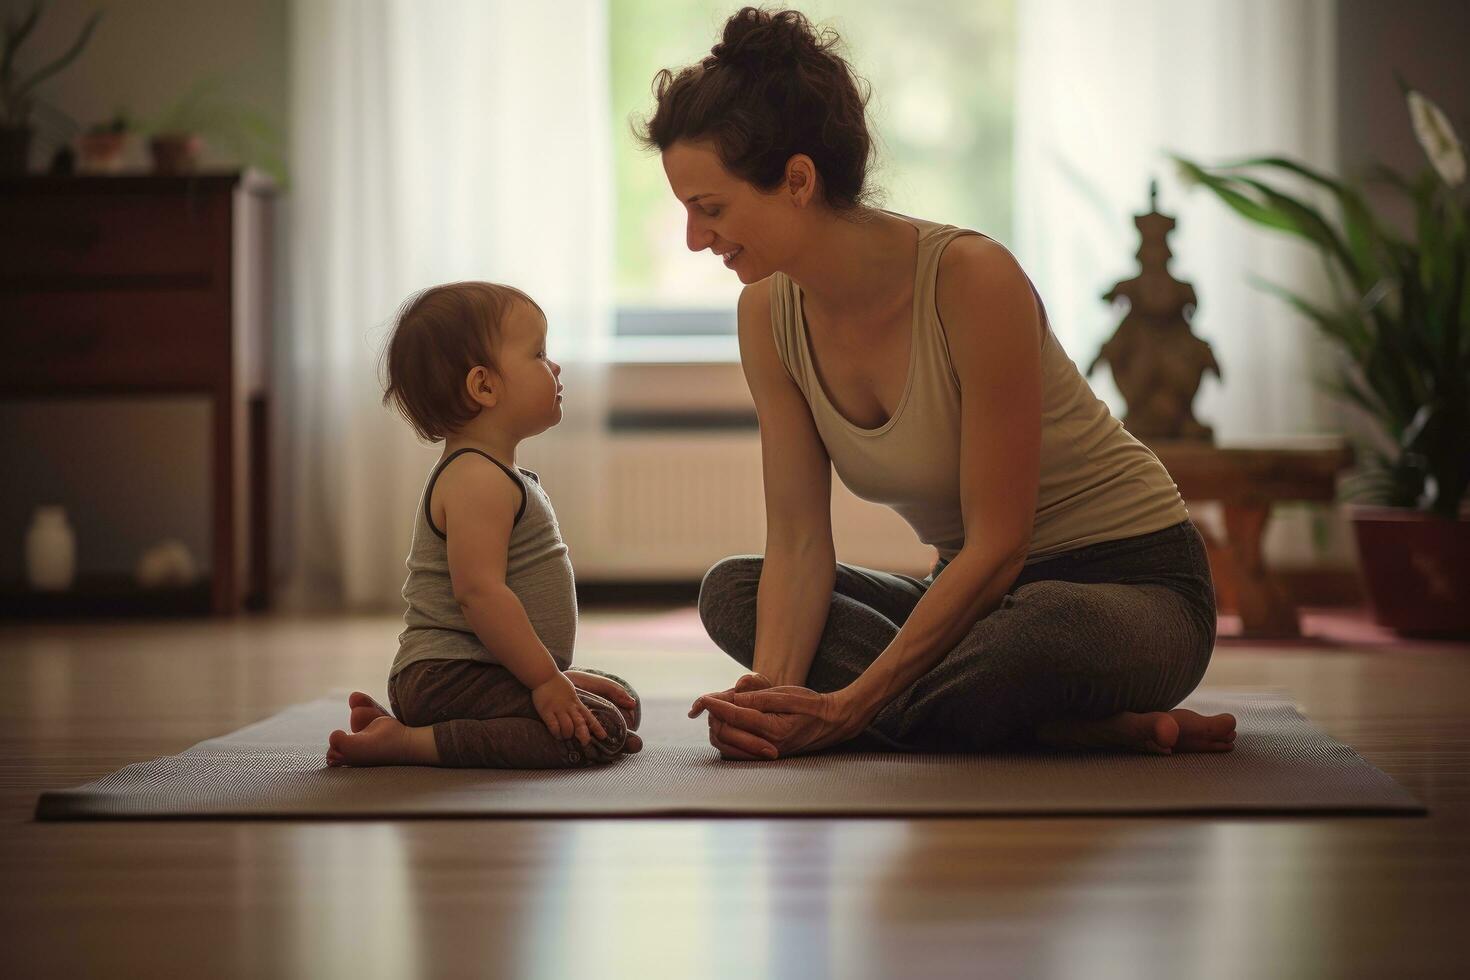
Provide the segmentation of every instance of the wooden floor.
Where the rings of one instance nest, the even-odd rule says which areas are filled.
[[[398,628],[394,618],[310,619],[248,618],[233,621],[0,627],[0,928],[5,976],[200,976],[401,977],[462,974],[555,977],[968,976],[1243,978],[1464,976],[1470,928],[1470,648],[1439,643],[1372,649],[1221,645],[1205,685],[1288,688],[1315,721],[1397,779],[1431,808],[1428,818],[495,821],[34,823],[31,814],[39,790],[74,784],[222,733],[338,686],[380,687]],[[681,630],[677,617],[602,612],[585,617],[578,661],[627,674],[647,696],[700,694],[737,676],[708,642]]]

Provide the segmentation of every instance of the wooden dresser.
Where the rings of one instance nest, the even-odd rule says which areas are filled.
[[[248,171],[165,177],[146,175],[0,178],[0,398],[17,399],[179,395],[205,396],[210,402],[210,507],[209,608],[218,614],[267,603],[270,583],[268,549],[270,457],[268,439],[273,187],[266,179]]]

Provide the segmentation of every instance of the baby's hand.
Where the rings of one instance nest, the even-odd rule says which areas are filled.
[[[610,701],[620,709],[631,727],[634,721],[633,713],[637,707],[637,702],[622,685],[609,678],[599,675],[572,669],[564,673],[577,688],[600,696]]]
[[[532,690],[533,704],[542,720],[555,737],[564,739],[574,737],[585,747],[593,738],[606,739],[606,732],[602,725],[578,697],[575,686],[564,673],[559,672],[551,678]]]

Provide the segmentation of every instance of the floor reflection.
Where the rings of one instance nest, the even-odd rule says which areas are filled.
[[[430,906],[419,901],[413,869],[422,863],[414,860],[405,845],[403,826],[391,823],[352,823],[301,826],[288,839],[295,853],[285,866],[296,879],[289,891],[294,900],[288,941],[289,975],[318,977],[337,976],[414,978],[427,966],[421,943],[421,916],[432,914]]]
[[[524,976],[547,977],[588,976],[748,977],[767,974],[770,887],[758,842],[746,828],[731,829],[717,822],[615,822],[579,823],[557,836],[563,842],[557,854],[547,856],[544,877],[534,884],[532,934],[522,937]]]

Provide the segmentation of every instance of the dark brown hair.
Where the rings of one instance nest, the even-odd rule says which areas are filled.
[[[746,6],[726,20],[721,40],[702,61],[674,72],[664,68],[654,78],[655,112],[634,130],[644,148],[662,152],[678,140],[712,140],[725,169],[763,190],[771,191],[783,182],[786,162],[797,153],[807,154],[816,165],[825,202],[837,210],[848,210],[864,204],[867,172],[874,149],[864,114],[870,91],[836,50],[841,40],[831,29],[816,29],[802,13],[794,10],[771,12]]]
[[[410,297],[399,312],[384,354],[384,405],[392,404],[425,440],[436,443],[474,419],[480,410],[465,391],[464,382],[469,371],[480,365],[497,370],[496,354],[501,338],[501,325],[515,302],[523,302],[540,311],[534,300],[514,287],[479,281],[464,281],[432,287]]]

